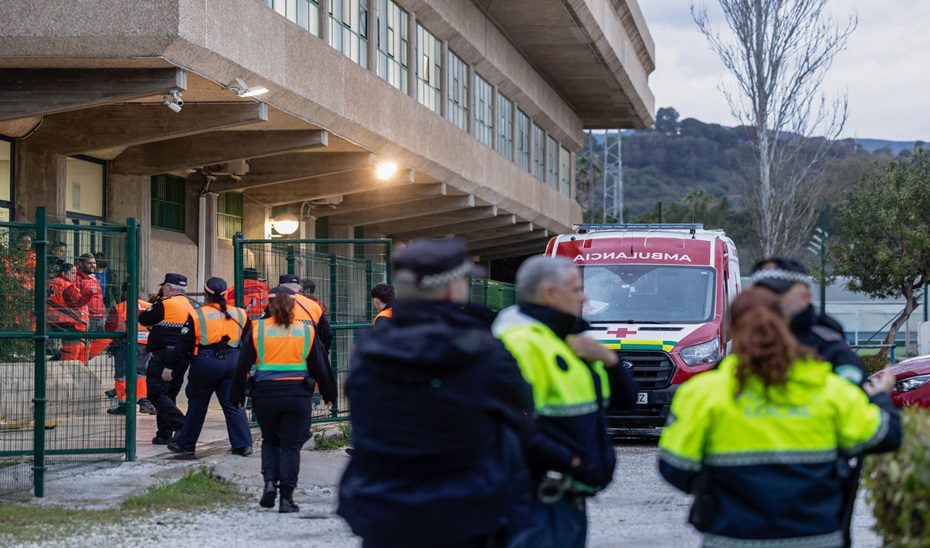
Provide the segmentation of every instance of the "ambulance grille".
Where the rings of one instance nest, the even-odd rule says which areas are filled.
[[[674,374],[674,364],[669,355],[664,352],[652,351],[620,351],[621,362],[628,362],[632,364],[632,374],[640,389],[656,389],[668,387]]]

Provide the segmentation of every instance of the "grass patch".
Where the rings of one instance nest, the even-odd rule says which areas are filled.
[[[315,434],[315,450],[328,451],[341,449],[352,444],[351,427],[351,423],[340,423],[335,435],[332,430],[320,431]]]
[[[184,477],[177,482],[153,486],[145,494],[129,498],[117,509],[85,510],[25,504],[7,503],[0,504],[0,544],[9,545],[17,541],[41,541],[68,537],[91,531],[95,526],[125,523],[155,513],[168,510],[188,511],[222,505],[227,506],[244,502],[245,496],[231,484],[214,476],[205,466],[188,471]]]

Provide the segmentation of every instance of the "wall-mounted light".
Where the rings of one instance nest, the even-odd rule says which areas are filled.
[[[395,163],[387,161],[382,161],[377,164],[375,171],[376,177],[380,180],[387,180],[392,178],[398,171],[398,167]]]
[[[300,222],[296,215],[288,212],[279,215],[274,218],[271,223],[274,230],[278,233],[285,236],[293,234],[298,230]]]
[[[175,89],[171,91],[163,97],[163,103],[171,110],[176,113],[179,113],[182,109],[184,102],[182,99],[182,94],[180,90]]]
[[[237,77],[225,87],[230,90],[236,93],[237,96],[242,97],[252,97],[264,94],[270,92],[265,86],[250,86],[241,78]]]

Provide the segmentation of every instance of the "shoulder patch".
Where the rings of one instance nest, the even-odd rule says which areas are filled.
[[[186,327],[182,327],[182,328],[180,331],[181,334],[186,334],[189,332],[189,328],[185,326]]]
[[[819,338],[827,342],[836,342],[844,340],[843,335],[828,327],[821,325],[815,325],[811,327],[811,331]]]

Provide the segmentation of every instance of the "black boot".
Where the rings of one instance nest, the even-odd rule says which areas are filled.
[[[299,512],[299,507],[294,502],[292,497],[294,489],[293,487],[280,486],[279,513],[294,513]]]
[[[266,481],[265,484],[264,491],[259,503],[261,507],[272,508],[275,506],[275,501],[277,494],[278,484],[274,481]]]

